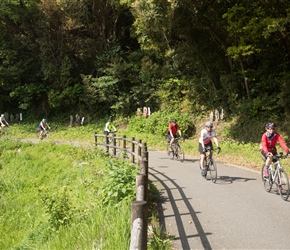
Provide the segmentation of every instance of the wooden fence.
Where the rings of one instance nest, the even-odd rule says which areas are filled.
[[[122,158],[128,158],[130,161],[138,166],[140,170],[139,174],[136,177],[136,200],[131,203],[131,233],[130,250],[147,250],[147,238],[148,216],[148,209],[147,205],[148,199],[148,157],[147,144],[142,142],[141,140],[136,141],[135,138],[127,139],[126,136],[118,137],[114,135],[109,135],[99,134],[95,133],[94,136],[96,145],[104,148],[107,152],[115,157]]]

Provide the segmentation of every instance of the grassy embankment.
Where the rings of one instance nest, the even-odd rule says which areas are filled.
[[[125,249],[129,249],[130,237],[130,203],[134,198],[136,167],[131,164],[108,159],[104,154],[93,147],[76,147],[65,144],[48,143],[57,138],[57,132],[52,133],[48,140],[37,143],[25,143],[16,139],[25,138],[37,139],[35,131],[28,129],[29,125],[22,124],[21,126],[15,125],[9,127],[9,134],[1,136],[0,153],[1,153],[0,166],[0,249]],[[66,141],[66,135],[73,138],[74,128],[71,132],[62,127],[59,132],[61,138]],[[79,138],[90,141],[83,133]],[[78,134],[80,135],[82,128],[78,128]],[[93,136],[89,131],[87,135]]]

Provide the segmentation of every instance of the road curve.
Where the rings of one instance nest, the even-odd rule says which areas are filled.
[[[173,249],[181,250],[200,249],[290,249],[290,201],[284,201],[275,192],[267,193],[262,185],[260,173],[246,168],[225,164],[218,162],[218,177],[216,185],[200,175],[198,159],[188,158],[182,163],[168,158],[165,152],[149,151],[149,179],[155,183],[162,192],[160,204],[160,223],[167,232],[176,237],[172,242]]]

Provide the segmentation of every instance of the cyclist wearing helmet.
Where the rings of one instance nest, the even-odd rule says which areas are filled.
[[[45,118],[43,118],[38,126],[38,131],[40,131],[39,138],[42,139],[44,134],[45,134],[47,129],[51,129],[50,128]]]
[[[276,155],[277,153],[276,145],[277,141],[278,141],[281,147],[289,154],[289,149],[283,139],[279,133],[275,131],[275,127],[276,127],[274,123],[267,123],[265,126],[266,131],[262,136],[260,148],[262,156],[265,162],[264,177],[268,177],[269,176],[268,169],[273,159],[273,155]]]
[[[104,134],[107,135],[112,132],[117,132],[117,130],[113,124],[111,119],[110,118],[106,124],[105,123]]]
[[[5,118],[4,114],[1,114],[0,120],[1,130],[4,131],[5,126],[9,126],[9,125]]]
[[[177,132],[181,138],[182,134],[181,136],[181,131],[176,119],[172,119],[171,122],[168,127],[168,131],[167,136],[168,140],[170,143],[170,151],[172,151],[172,148],[171,148],[173,141],[174,143],[174,138],[178,137],[177,136]]]
[[[210,122],[206,122],[205,127],[205,128],[201,130],[201,132],[199,140],[199,144],[200,162],[200,166],[202,175],[206,174],[205,173],[204,169],[205,151],[205,147],[208,147],[213,148],[212,142],[212,138],[219,149],[218,140],[216,136],[216,132],[212,129],[213,127],[213,123],[209,121]]]

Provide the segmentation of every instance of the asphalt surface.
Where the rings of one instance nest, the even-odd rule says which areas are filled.
[[[149,179],[154,182],[162,193],[160,204],[160,223],[165,231],[176,237],[172,242],[173,249],[183,250],[198,249],[290,249],[290,201],[283,201],[275,190],[269,193],[264,190],[260,172],[254,171],[247,168],[217,162],[218,178],[215,184],[201,176],[199,168],[199,160],[186,156],[184,163],[169,159],[165,152],[149,151]]]

